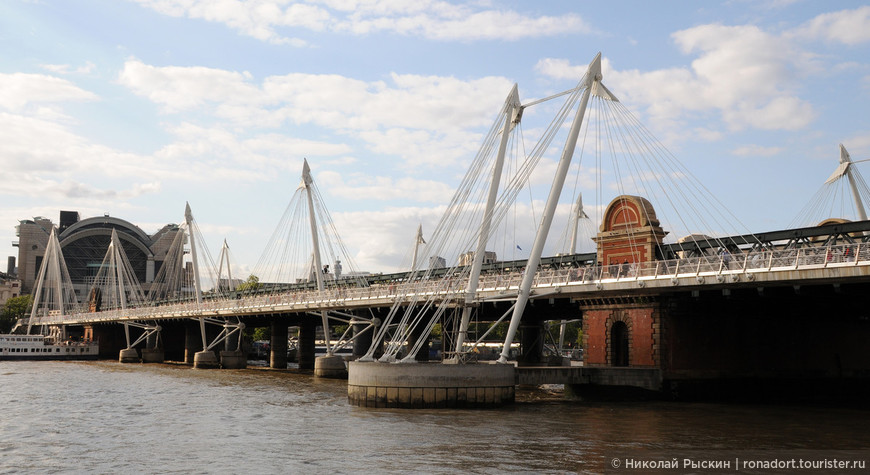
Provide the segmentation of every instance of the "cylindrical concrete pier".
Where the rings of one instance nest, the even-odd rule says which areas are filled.
[[[134,348],[128,348],[120,350],[119,359],[119,363],[140,363],[141,361],[138,351]]]
[[[271,321],[271,327],[270,350],[270,368],[287,369],[288,334],[288,324],[284,321]]]
[[[220,364],[216,355],[214,351],[208,350],[197,352],[194,356],[194,368],[201,369],[216,369],[220,367]]]
[[[351,323],[353,329],[353,333],[355,337],[353,344],[353,348],[352,353],[355,359],[359,358],[366,354],[371,345],[375,328],[370,328],[366,331],[369,323],[352,320]]]
[[[195,364],[195,354],[202,350],[202,339],[199,324],[191,320],[187,320],[184,324],[185,336],[185,363],[191,365]]]
[[[383,408],[491,408],[513,403],[515,398],[515,366],[508,364],[451,364],[431,363],[395,364],[353,361],[349,363],[348,400],[351,404],[362,407]]]
[[[314,375],[318,377],[337,379],[347,379],[348,374],[345,362],[343,357],[335,355],[330,356],[324,356],[315,358],[314,367]]]
[[[164,350],[161,348],[143,348],[142,351],[141,358],[143,363],[164,363]]]
[[[242,369],[246,368],[247,356],[242,350],[225,350],[220,352],[220,366],[224,369]]]
[[[299,327],[297,355],[297,361],[299,369],[303,369],[307,370],[314,369],[315,365],[315,351],[316,325],[308,321],[302,323]]]

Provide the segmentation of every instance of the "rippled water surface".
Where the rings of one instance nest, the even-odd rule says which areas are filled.
[[[373,473],[396,472],[437,473],[541,473],[600,472],[610,467],[611,460],[628,456],[663,458],[760,451],[776,457],[812,449],[816,455],[843,450],[870,455],[870,412],[864,409],[816,406],[735,405],[655,402],[611,403],[567,401],[543,391],[520,391],[518,403],[509,408],[485,411],[429,411],[360,409],[346,403],[346,381],[322,380],[308,375],[259,369],[237,370],[199,370],[173,365],[125,365],[102,362],[0,362],[0,473],[28,472],[171,473]]]

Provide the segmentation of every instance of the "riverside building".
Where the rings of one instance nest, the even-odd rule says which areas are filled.
[[[176,234],[180,231],[178,224],[167,224],[151,236],[137,226],[125,220],[107,215],[81,219],[77,211],[60,211],[58,230],[58,240],[79,302],[85,297],[107,251],[113,230],[117,231],[123,248],[144,291],[148,291],[163,263]],[[20,221],[16,228],[17,241],[13,243],[18,249],[18,278],[21,283],[21,293],[32,293],[54,223],[49,218],[36,217]]]

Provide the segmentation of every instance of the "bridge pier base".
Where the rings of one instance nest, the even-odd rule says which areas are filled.
[[[372,343],[374,333],[377,328],[372,328],[364,333],[362,333],[369,324],[356,321],[351,321],[352,326],[355,339],[353,343],[353,349],[352,351],[353,359],[357,359],[366,354]]]
[[[216,369],[220,367],[220,364],[216,355],[214,351],[208,350],[197,352],[194,356],[194,368],[201,369]]]
[[[162,363],[164,360],[164,349],[158,347],[158,334],[152,332],[146,339],[146,348],[142,348],[141,357],[143,363]],[[158,327],[158,332],[162,331]]]
[[[316,325],[311,322],[304,322],[299,325],[298,347],[297,358],[299,369],[315,369],[315,351]]]
[[[358,407],[427,409],[436,408],[489,408],[502,406],[515,402],[515,367],[509,364],[455,364],[451,365],[438,363],[394,364],[352,361],[349,365],[348,398],[349,403]]]
[[[185,338],[184,348],[185,346],[184,363],[191,365],[195,365],[195,353],[202,351],[202,341],[200,329],[198,323],[191,320],[186,320],[184,324]]]
[[[244,351],[238,350],[225,350],[220,352],[220,367],[224,369],[242,369],[246,368],[247,356]]]
[[[315,358],[314,365],[314,375],[318,377],[337,379],[346,379],[348,374],[343,356],[331,355],[333,356],[324,356]]]
[[[164,350],[161,348],[143,348],[141,358],[143,363],[164,363]]]
[[[271,327],[270,350],[270,368],[287,369],[288,336],[288,324],[283,321],[271,321]]]
[[[135,348],[127,348],[121,350],[119,356],[119,363],[140,363],[141,361],[138,352]]]

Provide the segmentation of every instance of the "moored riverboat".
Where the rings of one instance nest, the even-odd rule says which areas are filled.
[[[53,338],[40,335],[0,334],[0,361],[21,360],[74,360],[97,359],[99,352],[98,342],[89,340],[77,341],[72,340],[56,342]]]

